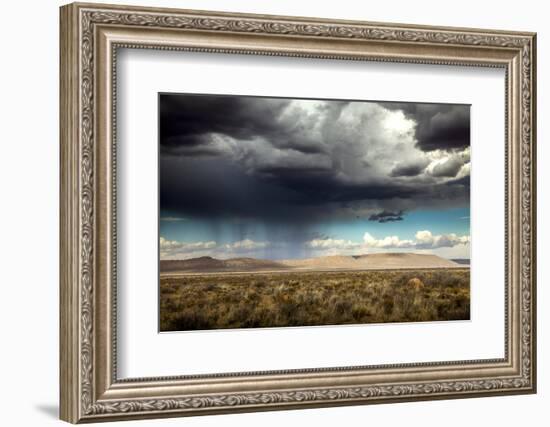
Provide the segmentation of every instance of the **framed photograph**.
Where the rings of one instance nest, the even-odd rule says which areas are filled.
[[[529,33],[89,4],[73,4],[61,7],[61,313],[60,350],[61,418],[71,423],[527,393],[536,392],[536,331],[535,34]]]

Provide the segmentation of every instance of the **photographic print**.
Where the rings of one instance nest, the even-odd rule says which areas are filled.
[[[159,209],[160,331],[170,331],[363,324],[374,323],[470,320],[470,105],[354,100],[308,99],[210,94],[163,93],[159,94]]]

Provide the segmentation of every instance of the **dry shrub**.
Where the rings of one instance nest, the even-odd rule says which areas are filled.
[[[415,277],[414,277],[407,282],[407,286],[416,290],[418,290],[423,289],[425,285],[424,284],[419,278]]]
[[[160,288],[161,331],[324,325],[451,320],[465,320],[470,318],[470,300],[469,269],[410,270],[311,272],[294,272],[192,275],[175,278],[162,278]]]

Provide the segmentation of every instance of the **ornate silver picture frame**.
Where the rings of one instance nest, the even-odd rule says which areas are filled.
[[[360,22],[76,3],[61,7],[60,118],[61,155],[60,284],[60,418],[71,423],[255,411],[530,393],[536,392],[536,173],[535,169],[536,139],[536,35],[531,33]],[[117,373],[117,302],[116,115],[117,53],[120,49],[143,49],[273,56],[455,66],[492,67],[503,69],[506,77],[502,95],[505,99],[505,188],[505,261],[504,284],[505,303],[503,357],[494,359],[351,366],[164,377],[120,379]]]

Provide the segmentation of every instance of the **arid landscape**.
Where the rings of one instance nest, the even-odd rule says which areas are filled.
[[[161,260],[160,297],[160,331],[169,331],[327,325],[458,320],[468,320],[470,316],[470,272],[468,266],[433,255],[424,255],[409,253],[388,253],[354,256],[332,256],[286,261],[273,261],[250,258],[238,258],[223,260],[207,257],[182,260]]]
[[[285,97],[208,93],[159,93],[159,198],[158,247],[160,278],[160,331],[171,331],[460,320],[470,319],[470,132],[471,105],[407,101]]]

